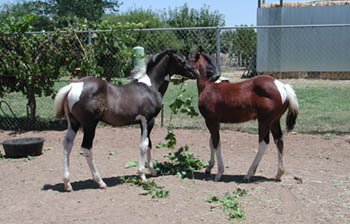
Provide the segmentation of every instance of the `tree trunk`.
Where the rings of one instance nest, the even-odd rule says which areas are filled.
[[[28,119],[33,121],[35,120],[36,112],[36,101],[35,97],[34,90],[29,90],[27,94],[27,100],[28,98],[27,107],[27,117]]]

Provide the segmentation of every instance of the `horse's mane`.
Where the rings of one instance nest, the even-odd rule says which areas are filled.
[[[202,52],[201,51],[201,55],[205,58],[208,63],[207,68],[206,78],[210,81],[215,81],[219,79],[220,78],[220,74],[219,74],[217,66],[212,56],[211,57],[208,53]]]
[[[155,55],[148,61],[147,66],[146,73],[149,74],[150,74],[151,71],[159,62],[164,56],[165,55],[170,51],[172,51],[176,52],[176,50],[174,49],[167,49]]]

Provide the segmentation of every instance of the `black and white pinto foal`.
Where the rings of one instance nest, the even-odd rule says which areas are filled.
[[[103,80],[92,77],[86,77],[76,81],[60,89],[55,99],[56,115],[59,118],[66,116],[68,123],[68,127],[66,135],[63,141],[64,153],[64,174],[63,178],[65,191],[73,191],[70,181],[69,159],[75,137],[79,128],[82,127],[84,133],[82,145],[83,155],[85,156],[92,175],[93,180],[102,188],[107,187],[100,175],[94,163],[92,146],[96,128],[99,120],[114,126],[124,126],[134,124],[140,124],[141,130],[140,152],[138,172],[142,179],[146,181],[145,170],[145,154],[147,157],[148,167],[152,175],[156,175],[151,159],[151,146],[150,134],[154,124],[154,119],[161,110],[162,98],[168,86],[170,75],[177,74],[193,79],[197,78],[199,74],[198,71],[173,49],[167,49],[153,57],[148,63],[146,72],[128,84],[119,86],[113,85]]]

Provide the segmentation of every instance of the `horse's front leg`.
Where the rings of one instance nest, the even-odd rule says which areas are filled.
[[[212,138],[211,136],[209,140],[210,152],[210,160],[208,166],[205,171],[208,174],[210,174],[213,167],[214,167],[215,163],[215,150],[213,146],[212,139]]]
[[[211,156],[208,168],[207,167],[206,172],[210,171],[214,165],[214,153],[215,151],[218,163],[218,171],[216,176],[215,181],[219,181],[221,178],[224,172],[224,166],[221,153],[220,133],[219,132],[220,128],[220,124],[219,123],[206,120],[206,124],[211,136],[209,141],[211,152]]]

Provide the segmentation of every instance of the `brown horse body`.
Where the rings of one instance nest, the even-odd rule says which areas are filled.
[[[118,86],[110,84],[103,80],[92,77],[86,77],[70,84],[60,89],[55,99],[56,111],[56,116],[59,118],[64,116],[67,118],[68,126],[67,132],[63,142],[64,150],[64,185],[66,191],[72,191],[72,187],[69,179],[69,158],[77,131],[82,126],[84,133],[82,145],[83,153],[87,160],[94,181],[98,183],[100,188],[106,188],[106,185],[101,178],[94,163],[92,149],[93,141],[97,124],[100,121],[116,126],[122,126],[134,124],[140,124],[141,130],[140,153],[138,173],[144,181],[146,180],[144,168],[145,168],[145,156],[146,154],[149,169],[152,175],[156,175],[151,159],[151,145],[150,134],[154,124],[154,119],[161,110],[162,98],[167,88],[169,81],[169,77],[174,74],[179,74],[191,78],[196,78],[198,73],[191,64],[187,63],[183,58],[177,54],[175,50],[169,50],[164,51],[153,58],[147,65],[147,74],[143,74],[142,78],[133,81],[126,85]]]
[[[245,181],[249,181],[254,174],[267,146],[269,143],[269,134],[271,130],[278,150],[278,171],[275,180],[280,181],[284,172],[283,159],[283,135],[280,124],[280,118],[288,108],[287,123],[287,131],[293,130],[298,112],[298,102],[294,90],[290,87],[269,76],[260,76],[241,82],[236,83],[224,82],[218,82],[219,78],[214,60],[210,56],[199,49],[190,60],[200,72],[200,76],[197,80],[198,92],[198,105],[200,113],[205,119],[206,124],[211,136],[209,142],[211,150],[211,156],[209,166],[206,171],[209,173],[214,165],[214,154],[216,154],[218,161],[218,173],[215,180],[220,179],[224,171],[224,167],[221,155],[220,136],[219,131],[220,127],[220,123],[239,123],[257,119],[258,121],[259,143],[259,149],[255,159],[244,179]]]

